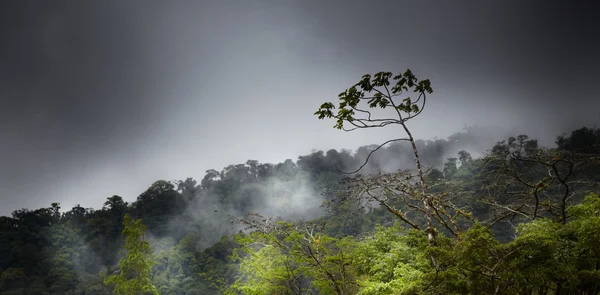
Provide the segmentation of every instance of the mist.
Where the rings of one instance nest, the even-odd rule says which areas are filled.
[[[290,1],[285,3],[269,1],[218,1],[186,2],[170,5],[157,1],[84,3],[58,2],[39,4],[23,1],[3,5],[0,33],[4,45],[0,51],[0,94],[4,106],[0,112],[1,156],[2,216],[22,207],[40,207],[56,201],[69,208],[80,202],[84,207],[100,207],[105,198],[116,193],[131,201],[155,179],[201,178],[205,170],[251,159],[273,163],[318,149],[355,149],[363,145],[382,142],[390,138],[387,130],[349,134],[337,132],[311,115],[322,101],[332,100],[365,73],[410,68],[421,77],[432,79],[434,91],[428,111],[411,126],[420,139],[445,138],[467,125],[519,130],[546,143],[552,143],[556,135],[583,126],[592,126],[599,121],[597,90],[582,81],[598,79],[598,33],[589,3],[544,2],[543,6],[515,2],[466,4],[389,2],[348,4],[339,2]],[[368,18],[378,16],[377,30]]]
[[[414,155],[410,144],[403,142],[386,145],[374,152],[379,144],[361,146],[355,151],[344,149],[314,150],[309,154],[298,156],[296,161],[288,160],[277,163],[261,163],[255,160],[249,160],[244,163],[232,164],[219,170],[210,169],[200,182],[190,178],[172,183],[178,183],[177,192],[186,200],[182,210],[168,219],[165,232],[175,241],[188,234],[200,237],[196,246],[200,251],[218,242],[222,237],[256,229],[235,221],[239,219],[246,219],[253,214],[258,214],[263,217],[264,226],[273,225],[276,220],[284,220],[295,222],[314,220],[329,215],[325,203],[332,200],[324,192],[332,182],[339,181],[366,163],[359,173],[365,175],[414,169]],[[445,139],[437,138],[416,141],[423,165],[441,170],[449,158],[458,158],[458,151],[466,151],[475,159],[488,155],[494,145],[501,141],[522,134],[500,132],[496,129],[471,127],[455,133]],[[221,191],[222,185],[235,187],[226,194]],[[158,243],[157,251],[173,247]],[[366,161],[370,153],[370,160]],[[160,237],[153,239],[159,241]]]
[[[557,148],[556,137],[584,127],[587,138],[594,142],[600,120],[600,97],[594,82],[600,79],[600,26],[595,3],[589,1],[477,2],[344,1],[288,0],[176,1],[136,0],[126,2],[113,0],[98,2],[53,1],[47,2],[20,1],[0,3],[0,240],[12,241],[0,243],[0,275],[6,273],[16,293],[27,286],[60,294],[77,288],[107,293],[100,273],[115,274],[124,244],[123,215],[143,220],[157,262],[155,279],[163,294],[212,294],[209,279],[196,277],[213,271],[231,279],[238,270],[227,258],[238,245],[233,236],[249,229],[241,220],[256,212],[266,227],[279,218],[293,222],[335,220],[337,234],[367,234],[379,223],[391,223],[372,214],[358,218],[331,214],[326,206],[339,182],[364,164],[359,173],[369,175],[415,168],[411,144],[397,142],[378,147],[388,140],[405,136],[402,128],[386,127],[345,132],[333,128],[333,120],[320,120],[313,114],[323,102],[337,102],[338,94],[357,83],[363,75],[383,71],[402,72],[409,68],[421,79],[430,79],[433,89],[423,113],[408,123],[424,166],[443,170],[446,162],[466,150],[475,160],[486,156],[498,142],[523,134],[548,149]],[[382,114],[394,115],[388,108]]]

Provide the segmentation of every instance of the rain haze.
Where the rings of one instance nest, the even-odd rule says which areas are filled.
[[[131,202],[155,180],[201,179],[207,170],[252,160],[275,163],[310,153],[314,149],[355,149],[362,145],[380,143],[393,136],[394,129],[346,133],[333,129],[331,121],[319,121],[313,114],[323,101],[336,101],[337,94],[358,81],[364,73],[412,70],[418,77],[431,79],[433,91],[426,111],[409,125],[419,139],[445,138],[467,126],[495,127],[499,139],[511,132],[525,133],[550,146],[558,134],[600,122],[600,100],[594,82],[600,80],[600,26],[594,1],[325,1],[301,0],[279,1],[242,0],[238,1],[5,1],[0,6],[0,215],[8,215],[15,209],[44,207],[57,201],[66,209],[78,204],[99,209],[108,196],[119,195]]]

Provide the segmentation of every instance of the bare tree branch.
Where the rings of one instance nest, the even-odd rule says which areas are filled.
[[[396,139],[389,140],[379,145],[379,146],[369,153],[364,163],[357,169],[351,172],[345,172],[339,169],[339,168],[336,163],[336,169],[340,172],[346,174],[352,174],[356,173],[361,170],[364,166],[366,166],[372,154],[384,146],[392,142],[401,141],[406,141],[410,139],[404,138],[398,138]]]

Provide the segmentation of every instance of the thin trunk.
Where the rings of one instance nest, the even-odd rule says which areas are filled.
[[[415,163],[417,168],[422,195],[422,200],[425,213],[426,221],[426,229],[428,240],[430,245],[434,245],[435,241],[434,230],[432,226],[431,208],[428,195],[427,194],[427,189],[424,175],[415,141],[410,131],[407,127],[405,123],[401,124],[409,138],[410,143],[411,143],[415,159]]]

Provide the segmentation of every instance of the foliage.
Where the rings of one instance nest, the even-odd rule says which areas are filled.
[[[235,259],[240,260],[240,277],[227,292],[231,294],[238,292],[242,294],[352,294],[357,288],[353,266],[353,237],[348,237],[341,239],[331,238],[312,229],[299,230],[288,223],[279,222],[272,231],[256,231],[249,235],[239,236],[239,242],[245,246],[236,252]]]
[[[106,285],[114,285],[113,292],[117,294],[159,294],[157,289],[153,284],[150,276],[154,263],[149,256],[152,252],[149,244],[145,239],[146,229],[141,220],[135,220],[127,213],[124,218],[124,226],[123,235],[125,238],[125,248],[127,252],[126,257],[119,262],[120,272],[118,275],[110,275],[103,280]]]
[[[119,196],[110,196],[99,210],[77,206],[63,213],[58,202],[37,210],[19,209],[9,217],[0,217],[0,294],[139,294],[323,294],[599,294],[600,196],[589,193],[600,189],[599,130],[582,128],[558,137],[556,147],[539,147],[536,141],[522,134],[497,143],[483,140],[485,132],[472,127],[445,139],[417,140],[406,124],[422,112],[431,87],[429,80],[420,80],[409,70],[395,76],[388,71],[366,76],[338,96],[338,104],[324,103],[315,115],[335,119],[335,127],[347,131],[396,125],[405,135],[378,145],[363,146],[352,152],[348,150],[318,151],[274,164],[253,160],[207,171],[202,180],[155,181],[130,204]],[[492,147],[485,155],[474,157],[469,152],[482,152],[483,147]],[[245,214],[258,211],[265,215]]]
[[[239,256],[241,277],[232,287],[243,294],[355,294],[500,294],[564,294],[598,294],[600,290],[600,252],[597,246],[600,242],[600,196],[592,193],[580,204],[572,206],[568,210],[573,217],[566,224],[548,219],[540,219],[519,225],[517,238],[508,243],[502,243],[495,239],[489,228],[477,223],[457,238],[449,239],[440,236],[435,246],[430,246],[424,232],[412,229],[406,230],[400,224],[390,227],[378,227],[372,236],[360,240],[349,237],[341,239],[326,238],[327,244],[334,247],[322,246],[324,251],[318,256],[324,264],[310,263],[317,248],[306,243],[309,234],[293,230],[287,232],[280,229],[269,234],[259,233],[243,237],[247,245],[244,256]],[[328,281],[327,273],[339,273],[343,268],[346,280]],[[429,259],[433,253],[437,259],[437,265],[433,266]],[[312,287],[298,288],[300,283],[310,282]],[[346,287],[337,291],[333,282]]]

